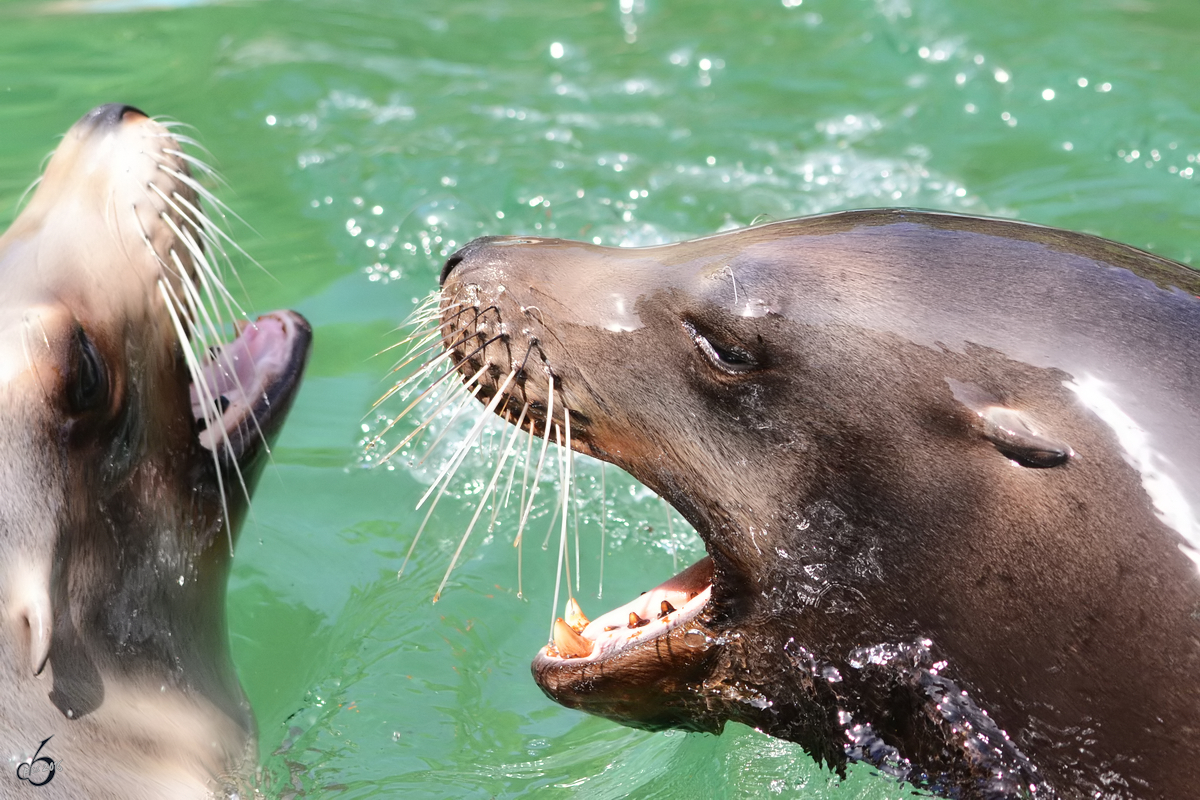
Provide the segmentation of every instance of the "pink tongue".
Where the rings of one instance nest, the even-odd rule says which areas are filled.
[[[236,339],[223,347],[201,366],[202,389],[194,383],[190,389],[194,419],[205,424],[200,436],[201,445],[211,450],[240,425],[253,411],[255,404],[264,397],[271,382],[287,368],[291,353],[289,323],[283,317],[272,314],[261,317],[253,323],[242,324]]]

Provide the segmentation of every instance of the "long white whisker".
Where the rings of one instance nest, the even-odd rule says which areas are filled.
[[[384,402],[398,393],[402,393],[402,401],[410,398],[411,394],[404,391],[409,388],[409,384],[418,384],[431,372],[440,366],[439,361],[432,361],[423,366],[415,373],[402,381],[398,382],[390,388],[377,400],[373,403],[371,410],[375,409]],[[449,375],[456,374],[457,370],[448,370],[422,391],[422,396],[435,387]],[[419,397],[413,404],[403,410],[396,419],[402,418],[420,399]]]
[[[160,163],[159,169],[186,185],[212,205],[224,219],[226,212],[253,230],[244,220],[218,199],[204,186],[187,174]],[[262,269],[261,265],[247,253],[243,248],[218,226],[213,225],[212,231],[225,241],[250,262]]]
[[[559,498],[559,503],[562,519],[560,542],[556,570],[556,579],[550,626],[550,640],[553,641],[553,629],[555,620],[558,615],[559,602],[563,573],[567,570],[567,589],[570,597],[570,575],[567,569],[567,556],[566,552],[567,538],[567,525],[568,509],[566,505],[568,497],[567,482],[569,478],[569,460],[565,452],[561,449],[563,445],[561,429],[556,429],[556,443],[560,448],[559,454],[560,472],[562,487]]]
[[[491,419],[495,409],[504,397],[516,374],[510,372],[487,406],[484,413],[464,440],[456,454],[435,479],[434,483],[417,504],[416,508],[419,509],[444,475],[452,476],[454,471],[449,468],[453,464],[455,469],[465,456],[487,421]],[[449,476],[445,482],[449,483]]]
[[[487,487],[480,497],[480,501],[470,522],[460,541],[443,578],[435,593],[433,603],[437,602],[460,555],[489,498],[493,495],[498,479],[508,458],[511,454],[516,435],[521,429],[515,428],[509,436],[506,445],[503,449],[496,468]],[[515,373],[509,373],[510,379]]]
[[[414,550],[434,511],[449,485],[449,478],[436,495],[418,529],[397,573],[397,579],[401,578]],[[464,404],[476,396],[482,387],[478,386],[464,398]],[[458,411],[461,411],[461,405]],[[458,412],[456,411],[455,418]]]
[[[215,447],[212,451],[215,471],[225,521],[229,547],[231,557],[234,551],[232,536],[232,527],[224,487],[219,456]],[[165,281],[160,278],[158,285],[181,343],[188,342],[184,328],[177,314]],[[182,348],[189,370],[192,374],[197,386],[204,384],[203,380],[195,381],[196,377],[201,375],[195,356],[190,347],[185,344]]]
[[[460,397],[459,393],[455,391],[450,391],[445,398],[428,417],[415,428],[399,443],[390,449],[380,461],[386,461],[418,435],[425,431],[447,405]],[[375,438],[368,447],[372,447],[399,422],[399,418],[391,421]],[[430,390],[437,388],[431,385]],[[461,386],[459,383],[453,386]]]
[[[428,448],[426,455],[419,460],[417,464],[423,464],[430,454],[434,452],[437,446],[441,441],[453,427],[453,424],[469,403],[472,398],[476,397],[481,389],[481,385],[475,385],[474,389],[464,396],[462,402],[455,410],[447,423]],[[477,373],[473,377],[463,384],[464,388],[469,389],[472,385],[476,384],[481,373]]]
[[[673,533],[673,523],[672,508],[666,500],[662,499],[667,520],[668,543],[669,541],[673,562],[673,572],[678,574],[678,556],[676,542]]]
[[[569,410],[564,401],[563,408],[565,427],[565,449],[563,453],[563,461],[564,479],[562,491],[562,524],[560,546],[564,560],[563,567],[566,573],[568,597],[573,598],[569,567],[569,561],[566,557],[568,522],[568,503],[572,499],[573,475],[573,450],[571,446],[571,440]],[[576,585],[578,585],[578,575],[576,575]],[[577,531],[576,532],[576,544],[578,544]]]
[[[579,533],[579,508],[578,491],[574,461],[574,450],[568,445],[569,470],[571,479],[571,497],[573,516],[575,555],[575,591],[580,592],[580,556]],[[564,405],[565,414],[569,419],[569,410]]]
[[[180,272],[181,282],[192,313],[191,319],[202,318],[213,338],[213,343],[220,348],[225,344],[222,333],[219,315],[216,321],[209,315],[208,308],[202,299],[190,275],[184,268],[175,250],[171,249],[170,254]],[[223,371],[232,378],[233,382],[242,396],[249,400],[250,396],[242,383],[240,375],[222,349],[214,359],[214,367]],[[250,414],[250,418],[254,425],[268,459],[272,459],[271,451],[265,435],[255,414]],[[203,270],[196,270],[211,305],[216,303],[211,288],[205,279]],[[209,351],[210,343],[201,329],[197,328],[202,351]],[[249,491],[242,480],[242,486],[249,502]]]
[[[602,599],[605,552],[605,540],[606,528],[607,506],[605,476],[605,472],[606,462],[601,461],[600,465],[601,475],[601,507],[600,522],[601,526],[599,575],[597,599]]]
[[[491,532],[494,527],[499,510],[502,505],[506,508],[513,483],[519,459],[514,458],[512,464],[503,499],[501,502],[494,503],[493,508],[493,512],[489,524],[488,531]],[[515,430],[521,431],[523,422],[529,407],[528,402],[524,403],[515,425]]]
[[[554,397],[554,379],[553,374],[549,372],[548,377],[549,384],[548,395],[548,411],[545,421],[545,437],[541,449],[528,503],[523,510],[515,542],[520,542],[530,512],[538,491],[539,481],[543,466],[547,447],[550,440],[550,430],[553,417]]]

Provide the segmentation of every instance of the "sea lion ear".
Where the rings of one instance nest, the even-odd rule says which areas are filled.
[[[980,420],[983,436],[991,442],[1000,453],[1024,467],[1039,468],[1052,468],[1066,463],[1076,454],[1068,444],[1048,437],[1038,431],[1025,414],[1020,411],[997,403],[995,399],[979,387],[948,378],[947,382],[955,399],[968,408]]]
[[[1037,468],[1052,468],[1066,463],[1074,454],[1073,449],[1065,443],[1048,438],[1034,431],[1023,414],[1013,409],[1000,406],[991,406],[977,412],[983,422],[983,434],[1004,455],[1023,466]]]
[[[22,615],[28,628],[30,639],[29,643],[30,665],[34,675],[40,675],[46,665],[50,650],[53,624],[52,609],[48,593],[43,587],[30,592],[26,598]]]

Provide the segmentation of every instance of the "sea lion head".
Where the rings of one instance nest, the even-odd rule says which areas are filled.
[[[73,773],[85,795],[107,771],[120,775],[129,753],[112,755],[112,764],[87,770],[87,758],[104,762],[106,746],[141,736],[159,740],[155,752],[139,755],[148,778],[204,782],[244,764],[253,738],[253,719],[229,659],[224,611],[226,583],[235,537],[271,439],[282,423],[299,382],[311,339],[307,322],[292,312],[279,312],[239,325],[236,339],[227,342],[226,326],[237,306],[221,281],[223,252],[234,245],[200,207],[213,200],[192,176],[193,159],[170,128],[130,106],[106,105],[89,112],[65,134],[29,202],[0,240],[0,542],[0,606],[7,631],[0,641],[8,717],[4,739],[20,748],[53,732],[59,754],[77,747]]]
[[[1187,685],[1200,677],[1197,493],[1199,280],[1182,265],[1094,237],[1013,222],[883,209],[780,222],[675,244],[630,250],[537,237],[491,237],[471,242],[450,258],[442,275],[441,335],[457,371],[499,415],[577,450],[617,464],[671,503],[701,534],[709,558],[632,602],[593,621],[569,613],[533,663],[534,678],[558,702],[638,726],[716,730],[734,720],[800,743],[821,762],[864,760],[914,783],[965,796],[1110,790],[1121,782],[1155,786],[1163,797],[1183,791],[1189,776],[1168,765],[1173,737],[1200,724],[1200,704]]]
[[[727,253],[682,245],[619,250],[573,241],[524,237],[478,239],[452,256],[443,272],[443,333],[459,372],[480,385],[480,400],[488,401],[503,387],[507,394],[495,411],[514,423],[527,402],[526,424],[535,435],[546,436],[547,414],[553,413],[551,438],[569,435],[569,446],[622,467],[670,502],[702,532],[710,556],[632,602],[595,619],[559,622],[555,641],[537,656],[532,669],[540,686],[557,701],[640,727],[719,731],[728,720],[756,718],[764,701],[751,690],[709,683],[757,610],[752,608],[785,569],[767,520],[778,518],[778,499],[817,479],[819,470],[794,432],[769,420],[794,417],[800,377],[787,345],[793,335],[780,313],[792,292],[768,258],[732,263]],[[761,538],[747,549],[746,532]]]

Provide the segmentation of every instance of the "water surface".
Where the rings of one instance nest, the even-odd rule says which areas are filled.
[[[262,268],[242,266],[240,289],[249,308],[297,307],[315,324],[316,343],[310,372],[239,543],[228,599],[235,659],[258,716],[262,757],[271,796],[390,797],[900,798],[911,793],[863,768],[840,783],[793,746],[732,725],[722,737],[634,731],[552,705],[529,679],[528,662],[548,633],[555,553],[539,546],[550,519],[543,507],[523,557],[524,598],[518,598],[513,512],[502,510],[493,533],[477,532],[440,603],[429,602],[495,459],[496,437],[465,462],[452,497],[442,501],[402,581],[395,575],[422,516],[412,510],[445,455],[439,448],[425,463],[364,467],[364,442],[381,424],[370,405],[386,388],[390,358],[373,355],[399,338],[394,328],[434,285],[442,260],[457,246],[481,234],[543,233],[620,245],[651,244],[774,218],[863,206],[916,206],[1006,216],[1097,233],[1188,262],[1200,254],[1196,162],[1200,149],[1200,5],[1186,0],[1074,0],[988,4],[956,0],[680,0],[381,2],[346,0],[81,0],[41,3],[9,0],[0,10],[0,224],[6,225],[56,137],[92,105],[118,100],[190,123],[228,182],[221,195],[246,221],[232,227]],[[653,585],[703,552],[697,540],[661,502],[609,468],[601,507],[599,466],[580,461],[581,602],[594,613]],[[600,519],[605,519],[604,598],[599,601]],[[463,435],[470,420],[459,420],[447,438]]]

